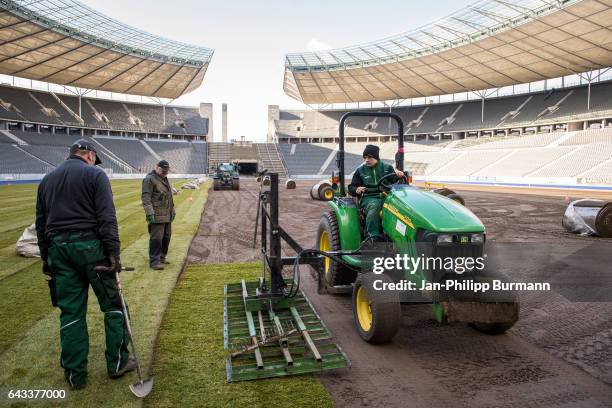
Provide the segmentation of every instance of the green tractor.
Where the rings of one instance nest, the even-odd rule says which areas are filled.
[[[350,112],[341,117],[339,128],[339,149],[337,157],[338,173],[332,176],[335,197],[328,203],[330,211],[321,216],[317,237],[318,251],[326,254],[318,269],[319,293],[336,293],[352,291],[352,308],[357,331],[364,340],[371,343],[384,343],[390,341],[398,331],[401,318],[400,303],[432,303],[434,318],[441,323],[466,322],[479,331],[491,334],[504,333],[518,320],[519,305],[516,293],[500,292],[478,294],[473,291],[460,289],[474,284],[491,283],[495,279],[505,280],[505,277],[472,267],[460,274],[434,261],[432,265],[421,263],[419,267],[406,269],[404,264],[383,274],[374,274],[375,257],[413,259],[429,257],[433,259],[454,260],[456,266],[460,258],[484,259],[485,229],[481,221],[466,207],[451,198],[411,185],[411,177],[399,178],[392,174],[379,178],[378,184],[384,198],[381,219],[385,242],[376,245],[377,249],[366,251],[364,247],[363,215],[359,207],[358,198],[347,196],[345,185],[344,152],[344,123],[351,116],[370,116],[392,118],[398,123],[398,151],[395,157],[396,169],[403,170],[404,159],[403,124],[400,117],[392,113]],[[403,288],[398,284],[410,285],[417,290],[379,290],[383,288]],[[457,290],[451,290],[438,284],[446,284],[447,280],[455,280]]]
[[[215,170],[213,177],[213,190],[221,190],[222,188],[226,188],[234,190],[239,190],[239,166],[235,164],[229,163],[220,163]]]

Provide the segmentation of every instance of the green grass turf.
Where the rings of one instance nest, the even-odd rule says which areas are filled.
[[[14,245],[24,228],[34,222],[36,185],[0,186],[0,320],[4,329],[0,340],[0,389],[66,388],[59,363],[59,311],[51,307],[46,283],[41,274],[40,261],[22,258],[15,254]],[[133,326],[141,359],[147,371],[152,360],[153,346],[162,316],[186,255],[191,238],[197,229],[208,192],[208,184],[197,190],[184,190],[176,197],[177,217],[173,225],[173,235],[169,253],[170,267],[161,272],[148,270],[148,237],[144,215],[140,202],[140,180],[119,180],[112,183],[122,245],[122,263],[136,267],[136,271],[122,274],[122,280],[133,319]],[[90,337],[89,373],[87,389],[69,394],[68,406],[105,406],[114,407],[137,406],[141,403],[130,392],[127,386],[134,376],[113,381],[107,380],[104,359],[103,321],[94,294],[90,291],[88,321]]]
[[[170,299],[169,305],[164,317],[155,351],[154,372],[158,374],[153,391],[144,403],[145,407],[291,407],[333,407],[333,401],[321,383],[314,377],[309,375],[233,383],[226,383],[225,359],[226,353],[223,347],[223,288],[226,283],[238,282],[242,279],[253,280],[260,275],[261,263],[206,265],[190,265],[182,275]]]

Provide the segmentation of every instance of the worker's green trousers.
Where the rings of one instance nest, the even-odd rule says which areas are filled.
[[[104,320],[106,340],[106,359],[108,375],[112,375],[127,364],[129,354],[128,350],[129,338],[124,322],[120,298],[113,274],[98,276],[94,270],[95,265],[104,259],[101,241],[97,239],[82,240],[79,232],[65,237],[55,237],[49,249],[48,260],[49,267],[56,276],[57,303],[61,311],[60,320],[61,364],[65,371],[66,380],[72,385],[85,384],[89,344],[86,317],[89,284],[97,297],[101,311],[104,313]]]
[[[382,209],[383,203],[383,199],[378,195],[373,196],[365,196],[360,199],[360,206],[366,213],[365,226],[366,232],[366,236],[370,235],[373,237],[377,237],[380,233],[381,221],[380,217],[380,213]]]

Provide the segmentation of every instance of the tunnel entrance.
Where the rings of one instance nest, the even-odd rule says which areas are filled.
[[[239,172],[242,175],[253,175],[257,173],[258,165],[259,164],[255,161],[251,162],[246,162],[240,161],[239,164],[240,169]]]

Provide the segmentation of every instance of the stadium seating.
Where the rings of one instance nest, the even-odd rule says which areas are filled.
[[[345,153],[345,173],[350,174],[354,172],[364,161],[361,155],[348,153]],[[326,168],[322,174],[329,175],[334,171],[338,169],[337,164],[336,158],[337,152],[333,157],[333,159]]]
[[[32,145],[28,145],[26,146],[19,146],[24,150],[51,165],[56,167],[66,160],[69,155],[68,149],[66,148],[54,146]]]
[[[13,145],[3,145],[0,149],[0,174],[36,174],[45,173],[53,169],[53,166],[36,159]]]
[[[587,90],[585,86],[570,88],[544,91],[512,96],[490,97],[485,100],[483,119],[481,100],[474,100],[406,107],[395,107],[390,110],[402,118],[407,134],[434,134],[438,132],[457,132],[528,126],[551,122],[560,118],[569,118],[586,113]],[[275,121],[277,138],[283,141],[289,138],[331,138],[337,136],[339,118],[348,111],[338,110],[329,111],[294,110],[279,112],[279,120]],[[397,128],[393,120],[362,117],[348,119],[345,133],[346,137],[366,137],[397,134]],[[608,97],[612,92],[612,81],[593,84],[591,88],[591,112],[608,111],[612,110],[612,99]],[[389,109],[362,109],[362,111],[389,111]],[[552,106],[556,106],[556,110],[548,111]]]
[[[15,141],[1,132],[0,133],[0,144],[15,144]]]
[[[497,161],[508,154],[508,151],[502,150],[495,150],[493,151],[473,151],[465,152],[453,159],[449,160],[446,164],[434,171],[432,170],[429,174],[436,175],[468,176],[481,169]]]
[[[120,131],[202,136],[208,134],[208,118],[201,118],[197,108],[166,106],[166,123],[163,122],[162,106],[140,103],[132,103],[85,97],[82,98],[81,111],[81,117],[84,121],[83,125],[60,103],[52,93],[11,87],[6,85],[0,85],[0,119],[23,121],[35,123],[63,126],[84,126],[92,128]],[[72,95],[56,94],[63,104],[74,113],[78,115],[78,98]],[[7,110],[3,105],[8,103],[16,109]]]
[[[167,160],[170,164],[172,172],[183,174],[203,174],[207,172],[207,159],[206,144],[202,143],[197,143],[173,141],[157,141],[147,140],[146,143],[163,159]]]
[[[581,145],[593,143],[605,143],[612,144],[612,128],[606,128],[602,129],[591,129],[579,132],[575,132],[577,133],[569,139],[561,143],[562,146],[571,145]]]
[[[153,156],[147,148],[137,139],[119,138],[96,136],[94,140],[111,151],[122,160],[131,166],[139,173],[146,173],[153,169],[158,160],[157,158]]]
[[[21,113],[20,116],[30,121],[42,123],[62,125],[60,118],[47,116],[42,110],[42,107],[37,103],[33,97],[40,96],[38,91],[24,90],[3,85],[0,85],[0,94],[3,101],[8,102],[15,106]],[[0,116],[7,112],[4,110],[0,110]],[[15,118],[6,118],[10,120]]]
[[[553,166],[549,166],[531,175],[534,177],[575,177],[587,172],[594,167],[608,160],[612,159],[612,145],[603,143],[594,143],[577,147],[572,153],[565,156]]]
[[[494,177],[499,176],[526,176],[536,170],[550,163],[573,150],[569,148],[554,147],[556,148],[545,148],[506,150],[499,151],[505,155],[501,160],[487,167],[485,166],[481,167],[480,171],[474,172],[473,175]],[[556,172],[554,177],[559,177]]]
[[[593,180],[594,181],[600,183],[612,184],[612,159],[607,159],[609,160],[603,162],[595,168],[582,174],[582,177]]]
[[[462,153],[453,151],[447,152],[419,152],[409,153],[405,154],[405,160],[408,161],[420,163],[427,163],[427,174],[431,174],[437,170],[441,167],[447,164],[458,157]]]
[[[488,142],[478,144],[471,146],[465,147],[465,150],[495,149],[516,148],[541,147],[552,143],[560,138],[564,136],[564,132],[557,132],[555,133],[551,133],[504,138],[488,138]]]
[[[63,147],[67,152],[67,148],[72,145],[74,141],[78,140],[81,137],[77,135],[55,134],[12,130],[11,133],[27,143],[33,145],[54,146]]]
[[[320,146],[308,144],[278,144],[279,150],[282,155],[288,171],[291,176],[300,175],[314,175],[318,174],[326,159],[330,156],[331,150]]]

